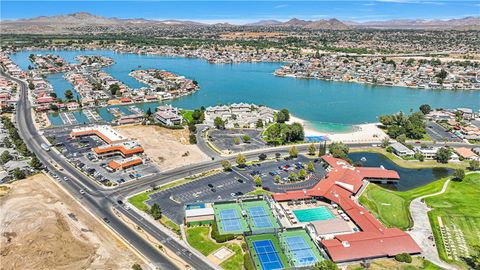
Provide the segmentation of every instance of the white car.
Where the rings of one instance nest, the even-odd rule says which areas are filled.
[[[79,190],[80,194],[84,195],[85,193],[86,192],[82,189]]]

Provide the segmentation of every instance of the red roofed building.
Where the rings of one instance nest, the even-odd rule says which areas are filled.
[[[355,224],[359,227],[361,231],[352,233],[335,235],[332,239],[324,239],[319,242],[323,246],[333,261],[338,262],[352,261],[370,258],[376,258],[396,255],[400,253],[407,253],[414,254],[422,252],[420,248],[408,234],[396,228],[387,228],[364,208],[352,199],[351,196],[356,194],[363,186],[365,181],[369,180],[376,181],[398,181],[400,178],[397,172],[380,168],[357,168],[352,166],[343,160],[332,157],[325,154],[322,158],[323,162],[328,165],[326,178],[321,180],[316,186],[309,190],[303,191],[293,191],[285,193],[279,193],[271,195],[277,201],[283,201],[304,199],[308,199],[314,197],[326,199],[339,205]]]

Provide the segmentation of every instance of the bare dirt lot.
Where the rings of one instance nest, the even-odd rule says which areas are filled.
[[[139,258],[99,222],[88,213],[73,199],[62,190],[51,180],[43,174],[39,174],[0,188],[0,269],[130,269],[134,263],[142,263]]]
[[[147,156],[157,164],[161,170],[166,170],[196,163],[208,160],[208,157],[195,145],[188,144],[189,131],[186,129],[177,130],[154,126],[135,125],[131,126],[125,126],[117,128],[118,132],[133,139],[137,139],[143,147]]]

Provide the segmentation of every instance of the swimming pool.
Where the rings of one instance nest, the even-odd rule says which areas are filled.
[[[299,222],[309,222],[313,221],[326,220],[334,218],[334,216],[330,211],[329,209],[324,206],[319,207],[307,209],[297,210],[293,210],[294,215],[295,215]]]

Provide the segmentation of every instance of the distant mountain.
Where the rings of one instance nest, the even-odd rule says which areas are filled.
[[[312,21],[302,20],[297,18],[293,18],[285,22],[281,22],[276,20],[264,20],[253,23],[247,24],[249,26],[282,26],[303,27],[309,29],[322,30],[320,29],[327,30],[344,30],[349,29],[349,26],[338,20],[334,18],[333,19]]]
[[[422,19],[408,20],[398,20],[376,21],[360,22],[345,21],[344,24],[357,28],[366,28],[389,29],[455,29],[462,30],[475,29],[480,30],[480,17],[465,17],[465,18],[445,20],[426,20]]]
[[[247,26],[264,26],[279,25],[283,23],[277,20],[260,20],[260,21],[253,23],[244,24]]]
[[[126,19],[112,17],[110,18],[95,15],[85,12],[79,12],[71,14],[50,16],[42,16],[28,19],[10,20],[4,20],[0,21],[0,25],[1,33],[24,33],[47,34],[61,34],[77,32],[79,27],[84,27],[85,31],[101,33],[110,30],[122,32],[124,28],[133,29],[141,29],[144,27],[175,27],[180,26],[187,27],[204,26],[224,28],[225,27],[240,27],[228,23],[206,24],[193,21],[171,20],[152,20],[140,18]],[[480,30],[480,17],[466,17],[466,18],[446,20],[398,20],[359,22],[347,21],[341,21],[336,18],[312,21],[293,18],[285,22],[274,20],[263,20],[253,23],[245,24],[245,26],[256,27],[266,26],[277,27],[292,27],[316,30],[340,30],[370,28],[377,29],[445,29],[468,30]]]
[[[71,14],[50,16],[43,16],[26,19],[12,20],[2,20],[0,24],[3,33],[68,33],[73,32],[68,29],[74,27],[91,26],[117,27],[128,26],[136,27],[158,25],[170,26],[193,25],[203,25],[202,23],[190,21],[170,20],[157,21],[140,18],[133,19],[109,18],[98,16],[85,12],[79,12]]]

